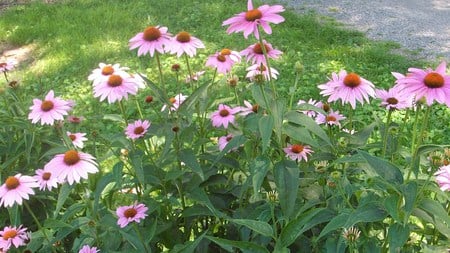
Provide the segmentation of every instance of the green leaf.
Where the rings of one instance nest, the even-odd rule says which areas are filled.
[[[129,231],[133,231],[132,235],[131,232],[128,233],[123,230],[119,230],[120,233],[132,246],[134,248],[140,252],[146,252],[143,242],[140,241],[138,236],[134,233],[136,232],[132,230]]]
[[[388,196],[387,196],[385,200],[384,201],[384,206],[387,211],[392,218],[397,222],[403,222],[400,217],[399,208],[400,200],[400,196],[396,194],[392,194]]]
[[[401,252],[401,250],[403,246],[409,238],[410,232],[409,227],[408,225],[404,226],[398,223],[394,223],[389,227],[388,232],[389,251],[392,253]]]
[[[259,194],[261,186],[266,176],[271,164],[270,159],[266,156],[257,156],[251,163],[250,161],[249,167],[252,179],[253,190],[255,195]]]
[[[71,225],[59,220],[55,219],[47,218],[49,219],[46,219],[43,226],[46,228],[52,229],[63,228],[72,228],[72,226]]]
[[[353,211],[348,220],[346,226],[349,227],[359,222],[374,222],[382,220],[387,216],[386,212],[379,202],[369,202],[358,206],[358,208],[357,209]]]
[[[58,216],[59,212],[67,199],[69,196],[71,191],[75,185],[70,185],[66,183],[65,185],[64,183],[60,189],[57,201],[56,207],[54,212],[54,216],[55,218]]]
[[[93,213],[96,214],[101,196],[103,191],[108,184],[114,182],[114,176],[110,173],[107,174],[102,176],[96,186],[94,193],[94,194]]]
[[[130,162],[133,168],[137,179],[140,184],[143,185],[145,181],[145,176],[143,167],[142,160],[144,156],[144,152],[140,150],[136,150],[129,153]]]
[[[345,225],[349,219],[351,213],[349,209],[346,209],[342,210],[340,214],[339,214],[333,218],[331,220],[322,230],[317,239],[318,240],[329,233],[338,229],[345,227]]]
[[[193,106],[196,104],[198,100],[204,97],[205,97],[205,93],[206,93],[210,84],[210,82],[205,82],[205,83],[194,91],[191,95],[187,97],[185,101],[179,106],[178,110],[179,114],[186,114],[186,113],[191,111]],[[191,115],[190,113],[187,114]]]
[[[206,230],[202,235],[198,236],[194,241],[188,241],[183,245],[180,247],[175,246],[170,252],[173,253],[193,253],[200,242],[203,238],[207,232]]]
[[[203,189],[198,189],[198,190],[187,193],[191,199],[196,201],[201,204],[205,206],[217,217],[222,218],[226,217],[226,215],[218,211],[211,202],[207,195]]]
[[[365,127],[361,130],[357,132],[350,136],[350,143],[358,146],[362,146],[366,144],[374,129],[377,124],[375,122]]]
[[[217,244],[224,249],[230,252],[233,252],[233,247],[242,250],[243,252],[262,253],[269,253],[269,251],[264,247],[254,243],[245,241],[234,241],[215,237],[207,236],[206,237],[206,238]]]
[[[260,118],[258,123],[259,127],[259,129],[262,141],[262,153],[265,153],[270,143],[270,139],[272,135],[274,123],[274,121],[273,117],[269,115],[265,115]]]
[[[172,106],[169,103],[169,98],[168,98],[166,93],[155,84],[149,79],[146,77],[142,75],[140,75],[144,80],[149,87],[150,87],[153,92],[154,96],[160,101],[167,104],[168,106]]]
[[[228,219],[232,222],[239,225],[245,226],[254,231],[262,235],[269,237],[273,237],[273,230],[271,226],[266,222],[248,219]]]
[[[297,165],[294,161],[286,160],[276,163],[274,169],[274,174],[275,182],[277,189],[281,208],[283,212],[286,217],[290,217],[294,211],[295,203],[299,186],[299,169]]]
[[[205,180],[204,174],[200,164],[199,163],[192,149],[183,149],[182,151],[181,149],[179,156],[180,156],[180,160],[185,163],[185,165],[189,168],[195,173],[203,180]]]
[[[283,132],[291,138],[298,141],[302,143],[308,144],[314,147],[319,147],[319,145],[316,140],[314,140],[310,134],[310,132],[304,127],[299,125],[295,125],[290,123],[286,124],[285,124],[283,128]]]
[[[403,209],[407,214],[408,215],[404,218],[407,220],[413,209],[415,205],[417,197],[418,189],[417,183],[413,181],[411,181],[401,187],[401,189],[404,196],[405,204]]]
[[[335,213],[329,209],[321,208],[316,208],[318,209],[313,209],[294,219],[287,224],[282,230],[276,245],[276,248],[284,248],[289,246],[303,233],[312,227],[318,224],[331,220]]]
[[[360,154],[367,162],[373,170],[374,171],[382,178],[387,181],[391,183],[395,183],[402,184],[403,182],[403,175],[399,169],[393,164],[387,161],[371,155],[368,153],[364,151],[358,150],[358,154]]]
[[[326,132],[311,118],[303,113],[296,111],[291,111],[287,113],[286,114],[286,119],[290,122],[303,126],[308,130],[313,133],[329,145],[332,146],[332,144]]]

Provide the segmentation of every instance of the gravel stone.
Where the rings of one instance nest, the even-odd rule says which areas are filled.
[[[301,14],[314,11],[322,15],[329,16],[346,25],[350,28],[364,32],[371,39],[397,42],[404,48],[417,53],[417,57],[433,61],[438,61],[443,60],[450,61],[450,0],[336,0],[278,0],[278,2],[287,8],[294,10]]]

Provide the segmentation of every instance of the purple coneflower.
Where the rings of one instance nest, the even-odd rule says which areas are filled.
[[[254,9],[253,5],[252,0],[248,0],[247,7],[248,11],[237,14],[233,17],[226,20],[222,23],[223,26],[230,25],[227,30],[227,33],[239,32],[243,32],[245,38],[249,38],[247,36],[253,33],[256,38],[259,39],[259,35],[258,26],[261,26],[267,34],[271,34],[272,30],[269,24],[270,23],[278,24],[286,20],[281,16],[277,14],[284,11],[283,6],[279,5],[275,5],[271,6],[267,5],[263,5],[255,9]]]
[[[218,73],[226,74],[226,73],[230,72],[234,64],[240,62],[241,58],[239,52],[230,50],[231,49],[223,49],[219,52],[217,52],[213,55],[209,56],[205,65],[211,67],[216,68]]]
[[[113,74],[109,76],[107,80],[102,81],[94,85],[94,97],[100,97],[100,101],[107,99],[110,104],[117,101],[121,101],[123,98],[128,99],[128,94],[136,95],[137,91],[139,87],[139,83],[131,75],[122,73],[120,74]]]
[[[263,65],[254,64],[246,69],[248,71],[246,75],[246,78],[250,79],[252,81],[261,81],[270,80],[271,78],[276,79],[279,73],[277,70],[271,67],[269,72],[267,66]]]
[[[349,103],[354,110],[356,106],[356,101],[358,101],[363,105],[364,101],[369,102],[369,97],[375,97],[374,85],[369,81],[361,77],[355,73],[351,73],[347,74],[346,70],[342,70],[337,74],[332,72],[332,79],[328,82],[324,84],[319,85],[318,88],[322,90],[320,94],[325,96],[329,96],[328,102],[332,102],[340,99],[342,102],[342,104]]]
[[[345,117],[338,112],[340,111],[334,111],[330,109],[330,110],[327,115],[322,115],[324,114],[319,113],[316,118],[316,123],[319,124],[325,124],[331,126],[335,125],[340,127],[341,126],[340,121],[346,118],[347,117]]]
[[[314,152],[309,148],[312,148],[308,145],[294,144],[288,144],[286,148],[283,148],[283,149],[286,154],[286,156],[293,160],[300,162],[302,160],[308,161],[308,155],[309,155]]]
[[[23,176],[20,174],[16,174],[15,176],[11,176],[7,177],[4,183],[0,188],[0,206],[11,207],[16,203],[22,205],[23,199],[28,200],[30,195],[34,195],[34,188],[39,186],[35,179],[30,176]]]
[[[223,126],[224,128],[228,128],[228,126],[231,122],[231,124],[235,124],[235,114],[239,112],[240,108],[239,107],[235,108],[230,108],[230,107],[226,105],[220,104],[217,111],[213,113],[212,112],[211,118],[212,124],[214,127],[218,127]]]
[[[13,246],[16,248],[26,245],[30,238],[29,237],[28,233],[26,232],[27,228],[22,228],[22,224],[18,227],[7,226],[1,231],[0,232],[0,248],[2,252],[6,252]]]
[[[129,124],[128,125],[126,128],[125,133],[127,137],[134,140],[140,138],[144,136],[151,124],[148,120],[143,120],[145,121],[139,120]]]
[[[261,65],[267,65],[267,60],[264,54],[263,50],[263,46],[266,52],[268,59],[278,59],[279,57],[282,53],[280,50],[274,49],[270,43],[266,43],[266,41],[263,42],[264,46],[260,43],[257,43],[250,46],[240,52],[243,57],[244,55],[247,59],[247,62],[251,62],[252,64]]]
[[[196,54],[196,49],[205,48],[203,42],[199,39],[191,35],[187,32],[185,31],[181,31],[183,32],[179,32],[176,36],[172,38],[170,43],[167,46],[166,50],[172,54],[176,54],[178,56],[176,57],[181,57],[184,53],[191,57],[195,56]]]
[[[28,118],[35,124],[40,121],[41,124],[44,125],[46,124],[53,125],[56,120],[63,120],[64,118],[63,116],[68,114],[68,112],[72,109],[69,102],[62,99],[54,96],[53,90],[50,90],[43,101],[39,99],[33,99],[33,106],[30,107],[31,112],[29,113]]]
[[[436,181],[442,191],[450,191],[450,165],[445,165],[447,166],[441,166],[438,171],[434,174],[436,177]]]
[[[146,213],[148,209],[144,204],[133,203],[135,204],[128,206],[121,206],[117,208],[116,213],[118,217],[118,219],[117,224],[122,228],[126,226],[131,222],[136,222],[138,223],[148,215]]]
[[[144,31],[139,33],[129,40],[129,46],[130,50],[137,48],[139,48],[137,52],[138,56],[149,54],[152,58],[155,52],[155,51],[163,54],[165,51],[165,47],[170,43],[171,39],[171,34],[167,33],[168,29],[167,27],[153,26],[148,26]]]
[[[69,138],[72,142],[73,145],[78,148],[83,148],[84,146],[84,142],[88,140],[85,136],[86,136],[86,133],[72,133],[68,131],[66,133]]]
[[[78,253],[96,253],[100,251],[101,250],[99,250],[95,247],[91,247],[88,245],[84,245],[79,251]]]
[[[36,174],[34,177],[37,181],[39,185],[39,189],[42,190],[47,190],[51,191],[53,187],[54,188],[57,188],[58,186],[58,181],[56,177],[51,172],[43,170],[44,169],[38,169],[36,170]]]

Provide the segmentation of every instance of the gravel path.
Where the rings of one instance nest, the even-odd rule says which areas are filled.
[[[313,10],[323,15],[330,16],[354,29],[365,32],[369,38],[377,40],[385,40],[397,42],[405,48],[417,52],[419,57],[434,61],[446,60],[450,63],[450,0],[277,0],[283,5],[300,13],[306,13]]]

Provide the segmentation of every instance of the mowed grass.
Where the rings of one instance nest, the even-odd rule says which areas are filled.
[[[138,58],[135,51],[128,50],[128,40],[151,24],[166,26],[173,35],[183,30],[202,40],[206,46],[192,62],[194,70],[202,70],[207,56],[225,47],[239,51],[256,42],[254,38],[244,39],[242,33],[228,35],[222,24],[224,20],[247,9],[245,0],[184,0],[170,1],[152,0],[142,1],[104,0],[75,0],[69,1],[61,0],[49,4],[39,1],[12,7],[1,13],[0,28],[3,32],[0,35],[1,44],[16,47],[35,43],[36,49],[12,76],[20,80],[21,86],[31,104],[32,97],[44,95],[51,88],[58,94],[78,102],[80,111],[86,112],[87,107],[94,102],[91,85],[86,78],[100,62],[109,63],[119,63],[137,72],[145,73],[150,76],[157,70],[155,60],[147,56]],[[274,62],[272,66],[279,70],[280,74],[277,84],[280,93],[288,97],[295,80],[295,63],[300,62],[305,68],[300,77],[299,88],[295,91],[295,99],[318,98],[317,84],[326,82],[332,71],[343,69],[358,73],[371,81],[378,87],[391,87],[395,78],[389,73],[393,71],[404,73],[411,66],[420,67],[425,63],[411,60],[412,59],[391,52],[399,47],[392,43],[370,41],[362,33],[346,29],[334,21],[311,13],[299,15],[288,9],[283,15],[287,21],[278,25],[272,25],[273,35],[265,35],[266,40],[284,53],[281,59]],[[171,64],[185,60],[165,55],[162,60],[165,73],[170,72]],[[236,71],[243,81],[245,74],[245,63]],[[262,2],[255,0],[253,5],[260,6]]]

